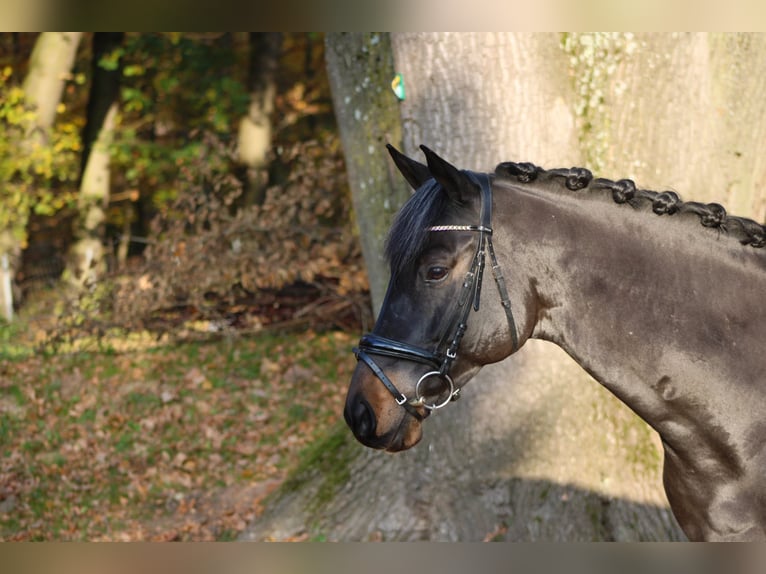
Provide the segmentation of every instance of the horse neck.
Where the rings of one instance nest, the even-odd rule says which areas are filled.
[[[598,380],[651,424],[668,409],[654,400],[669,383],[675,391],[694,385],[716,396],[722,384],[749,384],[761,377],[760,345],[766,335],[766,317],[759,300],[765,286],[764,254],[700,226],[698,221],[675,221],[596,197],[519,186],[497,194],[498,212],[509,232],[502,237],[503,249],[512,254],[513,265],[507,272],[519,274],[528,285],[535,318],[531,336],[555,342]]]

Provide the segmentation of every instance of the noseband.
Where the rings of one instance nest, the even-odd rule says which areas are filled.
[[[482,282],[486,253],[489,253],[492,272],[509,326],[514,350],[518,348],[518,338],[507,289],[493,248],[491,223],[492,201],[491,181],[488,175],[465,172],[481,188],[481,216],[479,225],[446,225],[429,227],[430,232],[470,231],[479,234],[478,245],[470,268],[464,279],[452,316],[440,341],[433,352],[416,346],[379,336],[372,333],[363,336],[354,351],[357,358],[365,363],[393,396],[397,403],[418,420],[425,418],[416,407],[422,406],[429,411],[441,408],[451,401],[458,398],[459,391],[449,374],[452,363],[456,359],[459,346],[467,328],[467,320],[472,308],[479,311]],[[409,399],[398,389],[373,360],[369,355],[378,355],[417,362],[432,367],[416,382],[414,399]],[[435,377],[445,382],[450,393],[442,402],[428,404],[421,390],[424,381]]]

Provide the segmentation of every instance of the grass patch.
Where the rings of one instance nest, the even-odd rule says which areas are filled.
[[[348,460],[352,456],[356,446],[347,429],[341,424],[336,424],[327,435],[308,446],[301,454],[299,466],[292,473],[282,488],[288,491],[300,489],[305,482],[318,480],[319,487],[309,510],[314,510],[333,497],[337,489],[349,480],[349,469]]]
[[[33,348],[26,342],[23,337],[25,326],[22,322],[17,321],[9,324],[0,318],[0,361],[16,360],[28,357],[33,354]]]

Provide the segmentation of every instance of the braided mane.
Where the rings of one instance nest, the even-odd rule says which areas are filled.
[[[766,244],[766,228],[752,219],[728,215],[724,207],[717,203],[683,202],[677,193],[670,191],[657,192],[637,188],[633,180],[625,179],[614,181],[602,178],[594,178],[591,172],[584,168],[559,169],[545,170],[530,163],[503,162],[496,167],[495,174],[498,178],[526,183],[545,178],[562,181],[564,186],[571,191],[598,190],[609,192],[615,203],[632,205],[635,209],[649,204],[656,215],[671,215],[683,213],[692,213],[697,215],[702,226],[717,229],[737,239],[741,244],[756,248],[763,248]]]
[[[702,226],[717,229],[738,240],[741,244],[755,248],[766,248],[766,228],[752,219],[728,215],[724,207],[717,203],[684,202],[674,191],[657,192],[638,188],[631,179],[612,180],[594,177],[590,171],[584,168],[557,169],[545,170],[530,163],[502,162],[495,168],[495,175],[498,179],[526,184],[533,182],[552,182],[574,192],[600,191],[609,193],[615,203],[629,205],[635,208],[650,206],[654,214],[671,216],[684,213],[692,213],[697,215]],[[435,223],[447,210],[456,208],[441,191],[440,185],[433,180],[429,180],[412,195],[395,217],[386,242],[385,254],[390,264],[392,276],[395,277],[415,260],[423,250],[428,237],[427,229]]]

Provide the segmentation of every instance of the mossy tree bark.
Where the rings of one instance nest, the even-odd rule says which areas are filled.
[[[608,178],[634,177],[639,186],[657,189],[673,188],[687,199],[735,203],[734,213],[761,219],[764,194],[754,183],[763,181],[763,104],[757,99],[766,55],[765,37],[746,35],[691,35],[425,34],[392,34],[396,66],[407,84],[407,99],[401,105],[404,148],[412,156],[422,142],[461,167],[490,171],[500,160],[531,161],[548,168],[583,165]],[[252,539],[285,538],[303,532],[311,538],[349,540],[672,540],[684,538],[667,506],[661,479],[661,452],[656,434],[555,346],[530,340],[521,351],[501,364],[487,366],[464,390],[463,399],[427,420],[423,441],[411,450],[391,456],[355,446],[349,432],[340,425],[275,496],[244,538]]]
[[[394,215],[409,196],[410,189],[392,166],[385,148],[386,142],[401,148],[401,124],[398,102],[390,86],[395,74],[389,34],[333,33],[326,36],[326,59],[335,112],[345,154],[348,175],[363,253],[367,266],[374,310],[377,311],[382,303],[388,279],[388,273],[383,254],[386,234]]]

